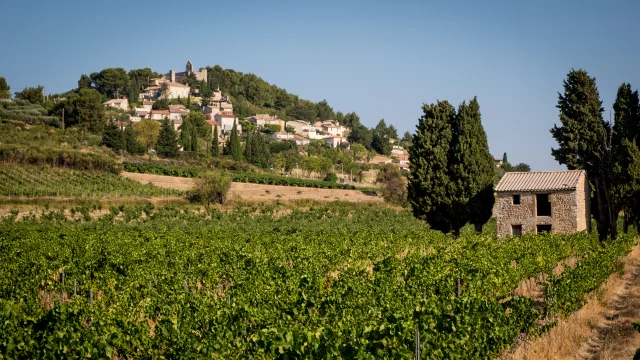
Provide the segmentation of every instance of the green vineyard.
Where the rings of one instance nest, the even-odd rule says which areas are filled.
[[[43,167],[22,167],[5,165],[0,168],[0,196],[35,197],[51,196],[74,197],[132,196],[160,196],[183,195],[185,192],[160,188],[150,184],[144,185],[129,179],[123,178],[116,174],[98,171],[92,172]]]
[[[595,235],[540,235],[500,240],[490,235],[466,235],[458,239],[431,230],[408,213],[387,208],[338,203],[311,207],[308,211],[292,210],[289,214],[274,216],[273,208],[239,208],[226,214],[212,208],[201,214],[169,206],[153,210],[148,217],[127,223],[113,221],[113,216],[84,221],[69,221],[55,214],[19,221],[9,217],[0,224],[0,349],[0,358],[168,358],[255,359],[342,358],[349,359],[412,358],[416,349],[416,333],[423,359],[457,358],[484,359],[498,355],[522,333],[540,331],[536,323],[550,314],[569,314],[583,304],[586,293],[598,287],[616,267],[617,259],[629,251],[634,238],[624,235],[602,246]],[[521,280],[551,272],[558,262],[568,258],[579,258],[576,266],[549,280],[554,296],[541,306],[532,299],[512,295]]]

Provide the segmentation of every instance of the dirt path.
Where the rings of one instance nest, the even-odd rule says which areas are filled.
[[[357,190],[345,190],[323,189],[285,186],[239,183],[233,182],[229,194],[229,198],[239,197],[244,200],[256,201],[273,200],[293,200],[308,199],[322,201],[333,201],[338,200],[361,203],[364,202],[383,202],[382,196],[369,195]],[[193,180],[189,178],[175,177],[136,173],[122,172],[122,176],[140,182],[144,184],[151,183],[159,187],[181,190],[187,190],[193,185]]]
[[[622,276],[616,273],[612,274],[602,286],[590,296],[587,303],[579,310],[567,318],[558,320],[558,325],[537,339],[525,340],[514,349],[502,355],[499,359],[520,359],[524,360],[543,359],[573,359],[577,360],[596,359],[604,360],[613,359],[632,359],[636,349],[640,348],[640,335],[632,326],[633,322],[640,320],[640,245],[636,245],[630,253],[621,260],[624,266],[624,272]]]

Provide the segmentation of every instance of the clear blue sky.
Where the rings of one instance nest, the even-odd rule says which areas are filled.
[[[570,68],[583,68],[596,77],[607,119],[618,85],[629,81],[635,89],[640,86],[640,50],[638,46],[640,1],[398,1],[376,4],[372,1],[118,1],[102,2],[81,0],[20,2],[9,0],[2,4],[0,75],[6,77],[14,92],[28,86],[44,85],[47,93],[63,92],[75,87],[80,76],[109,67],[139,68],[148,67],[163,73],[171,69],[182,70],[188,58],[198,67],[217,64],[240,71],[253,73],[304,98],[316,101],[326,99],[336,111],[357,112],[366,126],[374,126],[381,117],[396,126],[401,133],[414,130],[423,104],[445,99],[455,104],[478,95],[491,152],[497,156],[507,151],[511,163],[527,162],[536,170],[561,168],[549,154],[555,144],[548,131],[557,120],[557,92],[562,90],[562,81]]]

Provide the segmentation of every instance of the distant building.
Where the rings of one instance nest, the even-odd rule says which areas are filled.
[[[257,128],[261,128],[267,125],[279,125],[282,131],[286,130],[285,127],[285,121],[277,118],[277,116],[272,116],[268,114],[257,114],[252,116],[244,119],[254,124]]]
[[[502,158],[500,158],[494,157],[494,161],[497,168],[498,166],[498,168],[502,166],[503,162]]]
[[[129,109],[129,103],[127,98],[126,97],[122,99],[113,99],[103,103],[106,107],[111,107],[116,109],[120,109],[128,111]]]
[[[325,142],[330,146],[333,148],[338,148],[342,143],[346,143],[348,144],[346,137],[342,136],[330,136],[325,138],[324,137]]]
[[[207,68],[202,68],[198,71],[194,71],[194,67],[192,62],[189,59],[186,65],[184,72],[176,72],[175,70],[171,70],[163,76],[163,79],[176,83],[181,83],[191,74],[195,75],[195,78],[199,81],[207,81]]]
[[[150,119],[153,120],[164,120],[164,119],[169,117],[170,113],[168,110],[151,110]]]
[[[237,116],[232,114],[218,113],[213,116],[213,120],[215,120],[220,126],[223,132],[226,133],[231,131],[235,122],[238,132],[241,133],[242,131],[242,127],[238,120]]]
[[[169,87],[167,95],[167,99],[174,99],[181,98],[186,99],[190,94],[191,90],[189,86],[174,82],[170,82],[166,80],[160,78],[151,80],[155,83],[155,85],[148,87],[142,91],[139,96],[140,99],[156,99],[161,97],[160,91],[161,89],[160,84],[164,83],[168,83]]]
[[[591,220],[590,207],[590,187],[584,170],[571,170],[569,171],[518,172],[508,172],[502,178],[495,189],[497,195],[496,204],[494,209],[497,219],[497,233],[499,237],[511,236],[520,236],[527,233],[533,233],[548,232],[558,234],[569,234],[585,230],[590,231]]]

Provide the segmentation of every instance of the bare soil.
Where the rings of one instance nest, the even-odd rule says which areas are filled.
[[[233,182],[228,196],[231,198],[239,198],[250,201],[281,200],[286,201],[306,199],[321,201],[335,201],[337,200],[360,203],[371,202],[382,202],[383,200],[381,196],[366,194],[358,190],[346,190],[322,189],[288,186],[268,185],[245,183],[237,183]],[[190,189],[193,183],[193,179],[189,178],[122,172],[122,176],[126,177],[144,184],[151,183],[159,187],[181,190],[186,190]]]

